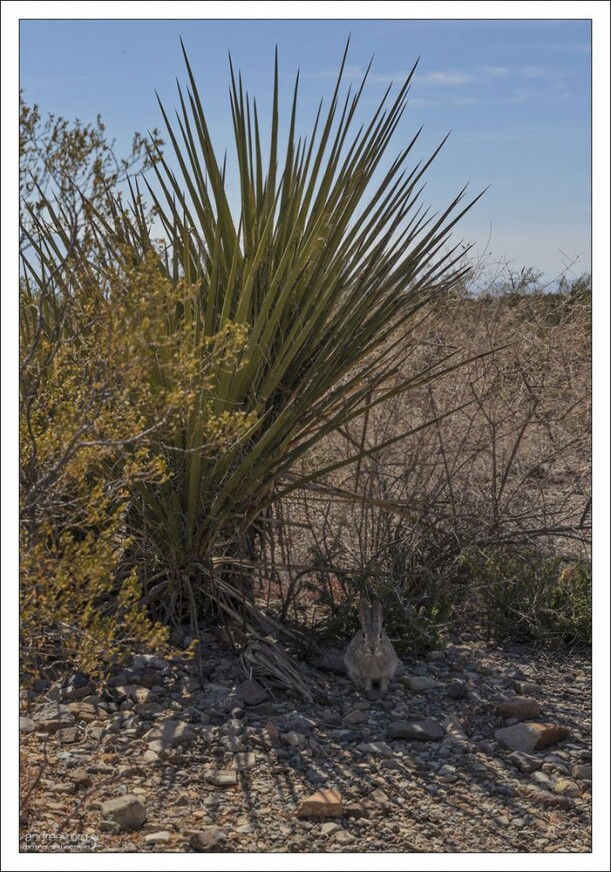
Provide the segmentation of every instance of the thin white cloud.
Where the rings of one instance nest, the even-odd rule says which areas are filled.
[[[521,76],[527,79],[538,79],[557,80],[566,76],[565,72],[549,67],[541,65],[530,65],[521,68],[520,72]]]
[[[434,71],[421,75],[417,76],[417,80],[420,84],[447,87],[452,87],[470,83],[475,81],[475,77],[471,74],[463,72],[459,70],[444,70],[440,71]]]
[[[478,68],[480,73],[485,76],[496,77],[501,77],[509,75],[511,73],[511,69],[506,66],[482,66]]]

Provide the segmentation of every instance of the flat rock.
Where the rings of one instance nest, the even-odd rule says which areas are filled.
[[[546,723],[523,722],[495,731],[495,739],[509,749],[515,751],[521,751],[527,753],[543,748],[561,741],[570,735],[570,730],[558,725]]]
[[[544,790],[531,790],[528,795],[533,803],[544,808],[551,808],[563,810],[569,810],[572,806],[572,800],[567,796],[554,794]]]
[[[591,763],[589,764],[575,764],[571,769],[571,774],[573,778],[580,780],[592,780],[592,767]]]
[[[171,835],[168,831],[161,831],[148,834],[143,838],[146,844],[166,843],[170,841]]]
[[[72,744],[76,742],[78,737],[78,732],[76,727],[67,727],[69,728],[64,728],[57,731],[56,735],[60,743],[65,744]]]
[[[20,732],[29,733],[33,732],[36,728],[36,724],[32,718],[25,716],[20,716],[19,724],[19,728]]]
[[[135,713],[142,718],[148,718],[164,712],[164,706],[157,702],[147,702],[145,703],[139,703],[135,705]]]
[[[539,717],[541,710],[540,703],[533,699],[522,697],[515,697],[517,698],[503,700],[498,706],[499,712],[503,718],[514,718],[521,720]]]
[[[422,676],[410,674],[405,674],[400,678],[401,683],[410,690],[416,692],[422,692],[435,689],[439,687],[439,683],[434,679],[427,676]]]
[[[200,831],[191,834],[189,841],[190,847],[197,852],[221,852],[225,850],[226,842],[226,833],[221,827],[215,826],[209,826]]]
[[[334,840],[341,845],[348,845],[353,844],[356,840],[356,836],[349,832],[342,829],[334,835]]]
[[[321,671],[333,674],[341,675],[345,675],[347,671],[344,661],[344,652],[338,649],[332,648],[327,648],[319,652],[311,661],[313,666]]]
[[[301,818],[306,817],[342,817],[342,800],[341,795],[336,789],[320,789],[302,801],[296,815]]]
[[[245,704],[251,706],[256,706],[268,701],[269,695],[263,687],[254,681],[247,680],[240,683],[236,689],[236,693]]]
[[[38,730],[50,733],[56,733],[58,730],[74,726],[75,722],[75,716],[66,705],[49,704],[35,713],[33,719]]]
[[[515,680],[514,683],[514,688],[517,694],[529,694],[538,695],[542,693],[542,688],[534,682],[528,681]]]
[[[408,739],[424,741],[438,741],[444,738],[444,729],[440,724],[431,718],[411,721],[396,721],[389,724],[386,733],[387,738],[391,740],[396,739]]]
[[[111,799],[102,803],[101,813],[104,819],[115,823],[123,830],[129,830],[138,829],[146,822],[147,816],[146,808],[141,799],[131,793],[126,795]]]
[[[222,787],[235,786],[238,781],[237,771],[234,769],[229,770],[214,770],[204,773],[204,780],[208,783],[213,785]]]
[[[533,755],[518,751],[515,751],[508,756],[508,759],[521,771],[528,774],[534,772],[540,768],[543,761],[539,758]]]
[[[234,769],[238,771],[246,771],[255,767],[256,763],[256,754],[253,752],[240,752],[235,754],[233,764]]]
[[[190,725],[177,719],[167,718],[157,723],[147,734],[147,738],[160,741],[165,747],[173,747],[177,745],[189,745],[196,738],[196,733]]]
[[[342,830],[341,825],[335,822],[329,821],[322,825],[321,829],[321,833],[326,836],[330,836]]]
[[[109,715],[106,704],[99,702],[90,702],[83,700],[68,703],[68,708],[77,721],[82,721],[88,723],[95,721],[104,721],[108,719]]]
[[[355,709],[344,716],[343,723],[350,726],[365,722],[368,718],[367,712],[357,709]]]

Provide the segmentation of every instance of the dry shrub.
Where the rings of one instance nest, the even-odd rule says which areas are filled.
[[[373,407],[363,421],[343,429],[319,447],[328,463],[345,458],[358,449],[389,443],[365,459],[284,500],[264,536],[263,561],[272,568],[283,615],[311,623],[339,639],[353,627],[357,591],[384,598],[389,628],[396,641],[415,648],[433,643],[450,618],[468,614],[490,630],[494,610],[482,593],[481,579],[471,578],[465,556],[475,549],[513,555],[514,565],[522,565],[526,588],[533,561],[545,567],[549,595],[544,607],[558,613],[559,639],[587,641],[587,581],[571,589],[557,581],[563,566],[575,564],[586,568],[589,557],[590,466],[590,296],[583,281],[578,292],[486,295],[474,299],[460,295],[428,310],[416,329],[406,333],[401,373],[439,365],[449,368],[448,353],[467,359],[497,349],[445,374],[428,384]],[[531,638],[552,636],[550,616],[546,611]],[[572,599],[579,615],[568,627]],[[393,437],[431,422],[394,443]],[[498,607],[499,624],[504,624],[503,609]],[[496,591],[504,575],[499,569]]]

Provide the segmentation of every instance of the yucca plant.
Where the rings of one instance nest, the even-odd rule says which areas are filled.
[[[421,317],[433,299],[465,276],[464,247],[449,244],[451,229],[478,198],[466,203],[464,188],[439,215],[422,206],[423,175],[439,151],[411,168],[407,164],[420,131],[399,153],[377,183],[373,183],[405,109],[415,66],[394,97],[389,87],[367,124],[354,128],[369,69],[356,91],[341,96],[347,45],[328,110],[319,109],[309,136],[297,134],[298,74],[295,82],[286,144],[280,144],[278,59],[276,54],[269,142],[266,146],[258,110],[230,63],[230,98],[240,192],[240,214],[233,214],[226,191],[226,163],[218,157],[187,54],[188,89],[179,89],[180,108],[174,126],[160,103],[178,171],[160,151],[147,187],[167,240],[160,253],[136,183],[129,209],[115,198],[109,219],[99,212],[93,218],[111,261],[132,264],[154,255],[168,279],[190,289],[165,321],[164,329],[178,340],[165,346],[168,354],[180,355],[181,343],[206,350],[206,371],[190,373],[191,399],[169,437],[155,443],[171,473],[163,484],[140,483],[133,500],[132,522],[146,537],[149,559],[167,567],[169,587],[186,589],[194,614],[205,596],[235,614],[237,592],[252,617],[256,609],[227,567],[249,561],[257,518],[280,496],[382,447],[356,448],[352,457],[317,462],[312,451],[330,434],[397,392],[423,384],[461,363],[452,355],[441,357],[425,371],[401,373],[398,364],[406,329]],[[224,440],[222,450],[210,450],[210,425],[240,413],[244,424]],[[142,376],[164,383],[172,369],[162,360]],[[224,342],[238,330],[244,341],[223,355]],[[210,346],[217,350],[217,366],[210,368]],[[61,236],[63,223],[58,218],[51,233]]]

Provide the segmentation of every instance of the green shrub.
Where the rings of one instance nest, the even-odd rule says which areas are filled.
[[[538,642],[554,640],[566,643],[588,644],[591,640],[591,571],[587,564],[579,563],[562,570],[562,558],[544,555],[534,549],[488,546],[484,548],[471,547],[463,550],[459,558],[460,564],[469,577],[467,601],[469,611],[476,614],[486,626],[489,636],[501,641]]]

